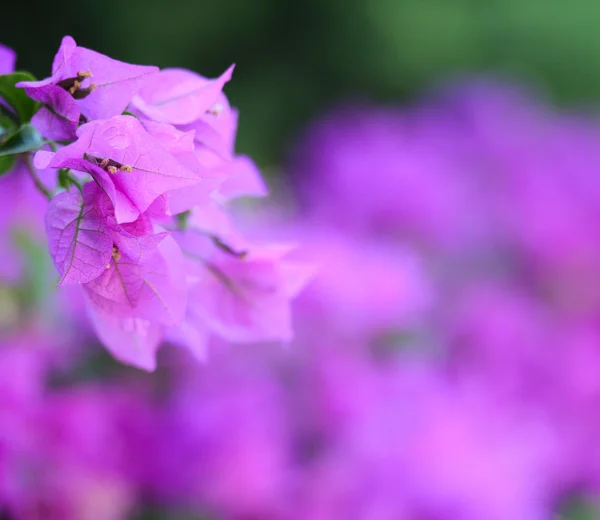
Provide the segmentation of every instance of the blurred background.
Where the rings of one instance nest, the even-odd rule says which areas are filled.
[[[600,90],[600,4],[594,0],[574,0],[566,4],[558,0],[323,0],[284,2],[277,0],[143,0],[61,3],[28,0],[3,6],[2,40],[19,52],[18,66],[42,78],[49,74],[49,66],[64,33],[72,35],[80,44],[126,62],[190,68],[207,76],[216,76],[232,63],[237,63],[234,79],[226,89],[228,96],[241,112],[238,151],[251,154],[263,168],[279,164],[287,144],[298,128],[341,98],[404,101],[453,78],[480,73],[508,76],[535,85],[555,102],[574,104],[595,102]]]

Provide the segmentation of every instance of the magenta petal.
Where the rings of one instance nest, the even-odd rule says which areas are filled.
[[[88,119],[105,119],[122,113],[126,108],[135,94],[144,84],[146,80],[158,71],[157,67],[133,65],[118,61],[91,50],[77,46],[73,38],[68,36],[62,39],[61,47],[55,57],[52,69],[52,76],[43,80],[34,82],[22,82],[17,85],[28,89],[28,95],[34,98],[34,92],[44,87],[51,85],[64,91],[76,104]],[[84,79],[78,86],[82,90],[88,89],[87,95],[76,101],[71,94],[57,85],[62,80],[77,78],[82,72]],[[50,105],[54,112],[62,113],[56,106]]]
[[[89,307],[88,311],[93,327],[100,340],[116,359],[126,364],[151,372],[156,369],[156,352],[162,340],[161,326],[143,319],[131,318],[120,318],[108,315]]]
[[[120,171],[110,176],[115,188],[129,199],[140,212],[144,212],[156,198],[171,190],[191,186],[201,181],[201,174],[185,167],[153,137],[147,132],[136,118],[129,116],[117,116],[108,120],[91,122],[79,128],[78,133],[80,139],[84,140],[89,139],[88,153],[98,157],[111,159],[123,165],[131,166],[132,172]]]
[[[41,151],[36,153],[35,159],[36,163],[36,167],[40,168],[44,165],[55,168],[65,168],[88,173],[92,176],[98,185],[108,197],[114,206],[115,216],[117,222],[133,222],[139,217],[140,211],[126,195],[116,190],[111,176],[106,172],[86,159],[65,157],[65,152],[70,152],[66,149],[75,145],[70,145],[53,154]],[[48,159],[52,156],[51,160]]]
[[[80,117],[80,111],[77,103],[69,93],[63,89],[53,84],[49,84],[38,88],[25,87],[25,92],[33,99],[42,103],[42,106],[32,119],[32,123],[42,136],[48,139],[59,141],[75,140],[77,127]]]
[[[253,161],[249,158],[245,156],[239,156],[224,166],[229,174],[218,190],[219,197],[225,200],[230,200],[239,197],[263,197],[268,195],[268,188],[260,172]]]
[[[194,146],[195,132],[193,129],[188,131],[182,131],[167,123],[159,123],[147,120],[139,120],[147,132],[161,143],[164,148],[175,155],[186,152],[194,152]]]
[[[223,87],[232,77],[233,65],[218,78],[214,79],[207,79],[191,71],[180,69],[165,69],[151,79],[132,100],[132,105],[148,118],[158,122],[182,125],[192,123],[201,117],[205,112],[213,107]]]
[[[154,313],[163,324],[169,326],[179,325],[183,321],[187,306],[187,294],[188,288],[185,273],[185,261],[180,248],[172,237],[168,236],[158,246],[160,254],[155,256],[149,264],[147,271],[145,282],[153,296],[144,302],[143,307],[148,314]]]
[[[229,243],[238,236],[231,218],[226,209],[222,204],[210,198],[200,204],[198,204],[191,213],[189,217],[189,222],[190,228],[199,230],[206,234],[217,236]]]
[[[167,214],[168,204],[168,195],[165,194],[157,198],[149,207],[145,213],[145,215],[152,219],[156,222],[162,225],[169,225],[171,222],[171,217]]]
[[[287,341],[292,340],[291,311],[290,300],[293,292],[297,292],[309,276],[303,272],[282,269],[283,257],[291,248],[286,245],[252,250],[241,257],[214,247],[210,255],[206,240],[200,240],[197,233],[188,231],[178,235],[178,241],[190,261],[190,278],[194,283],[190,289],[188,319],[193,326],[208,328],[214,333],[232,342]]]
[[[71,192],[63,192],[52,199],[48,208],[46,223],[50,253],[61,276],[60,284],[87,283],[93,280],[105,271],[111,257],[113,242],[108,230],[104,216],[100,214],[95,204],[95,200],[88,195],[85,199],[79,192],[75,190]]]
[[[200,205],[204,204],[208,201],[211,194],[220,186],[222,179],[206,179],[194,186],[171,191],[169,195],[168,211],[170,215],[174,215],[191,210]]]
[[[291,298],[296,297],[317,274],[319,269],[317,264],[311,264],[303,262],[289,261],[284,261],[280,266],[280,271],[282,276],[284,289],[285,293]]]
[[[166,329],[166,340],[178,346],[184,347],[193,354],[196,359],[203,362],[207,360],[208,352],[209,331],[205,328],[192,325],[186,320],[178,326]]]
[[[238,266],[231,264],[226,266],[221,264],[217,266],[227,283],[212,272],[208,272],[202,283],[197,285],[190,294],[190,305],[212,331],[225,339],[236,342],[275,341],[288,341],[292,339],[291,314],[289,300],[282,287],[278,276],[272,266],[253,264],[240,261]]]
[[[40,151],[36,153],[34,161],[37,168],[66,168],[90,174],[99,186],[107,195],[114,207],[117,222],[131,222],[138,218],[140,211],[126,195],[116,190],[112,177],[105,171],[98,166],[83,158],[89,149],[91,140],[91,134],[85,134],[75,142],[60,149],[55,153]]]
[[[105,119],[122,113],[138,90],[144,85],[147,80],[157,73],[159,69],[153,66],[134,65],[118,61],[91,50],[81,47],[77,47],[73,51],[65,72],[67,77],[76,76],[79,71],[91,70],[92,76],[89,81],[97,86],[96,91],[78,102],[83,113],[90,119]]]
[[[86,286],[89,295],[99,306],[115,315],[152,318],[152,316],[141,315],[138,311],[140,301],[143,297],[142,293],[147,290],[145,283],[146,266],[138,263],[139,258],[132,259],[125,252],[121,252],[120,258],[111,258],[108,268],[101,275]],[[157,250],[145,252],[144,258],[153,257]],[[102,299],[96,299],[91,293]],[[144,246],[139,244],[140,249]]]
[[[208,149],[216,154],[221,158],[225,160],[230,160],[232,156],[231,150],[228,141],[212,126],[207,122],[201,119],[200,119],[190,124],[179,126],[182,130],[195,132],[194,137],[195,142],[200,146]]]
[[[85,286],[87,294],[95,307],[112,316],[143,318],[170,326],[178,325],[183,319],[187,302],[187,292],[183,258],[178,247],[170,237],[166,237],[157,247],[157,253],[153,255],[147,254],[150,258],[145,265],[137,263],[123,253],[119,259],[112,259],[110,266],[100,277]]]
[[[49,167],[51,162],[55,155],[55,152],[48,151],[44,150],[38,150],[34,156],[34,161],[33,159],[34,166],[38,169],[45,169]]]
[[[67,77],[66,69],[70,61],[72,55],[77,46],[75,40],[70,36],[64,36],[58,51],[54,58],[52,68],[52,76],[58,76],[62,74],[63,77]]]
[[[119,233],[115,234],[114,239],[116,245],[124,256],[125,254],[129,260],[140,266],[144,265],[151,260],[153,256],[157,253],[159,243],[168,236],[168,233],[164,232],[153,235],[141,236],[137,236],[127,232],[123,230]]]
[[[8,74],[14,71],[15,67],[16,59],[16,53],[11,49],[1,44],[0,45],[0,74]]]

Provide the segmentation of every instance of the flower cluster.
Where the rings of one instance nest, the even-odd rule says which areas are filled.
[[[285,259],[294,246],[286,244],[253,244],[237,232],[226,205],[237,197],[266,195],[266,187],[254,163],[247,157],[234,154],[237,114],[221,90],[231,77],[233,66],[216,79],[208,79],[190,71],[126,64],[80,46],[67,35],[54,58],[51,76],[38,82],[15,74],[14,90],[0,90],[6,115],[20,120],[21,126],[7,136],[3,147],[10,152],[13,142],[27,133],[35,144],[12,154],[18,159],[11,174],[21,178],[28,169],[40,191],[50,199],[45,219],[49,250],[60,276],[59,285],[81,285],[91,321],[104,346],[119,360],[147,370],[155,369],[155,351],[165,339],[178,343],[203,358],[208,335],[213,334],[238,342],[291,340],[289,303],[310,276],[311,269]],[[3,49],[1,72],[12,73],[15,54]],[[18,111],[24,94],[31,105],[27,116]]]

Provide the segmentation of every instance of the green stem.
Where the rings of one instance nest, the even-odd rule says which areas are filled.
[[[79,191],[82,196],[83,196],[83,188],[81,184],[73,177],[70,174],[69,177],[73,185],[77,186],[76,187]]]
[[[65,189],[69,190],[72,185],[75,185],[81,194],[83,195],[83,189],[80,183],[71,175],[71,171],[67,168],[61,168],[58,173],[59,177],[59,185]]]
[[[25,154],[25,160],[28,170],[37,189],[50,201],[53,197],[52,193],[46,188],[39,178],[37,171],[32,163],[31,154]]]

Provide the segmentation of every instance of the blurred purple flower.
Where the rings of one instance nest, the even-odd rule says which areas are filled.
[[[16,53],[11,49],[1,44],[0,45],[0,74],[8,74],[14,71],[15,67],[16,59]]]

